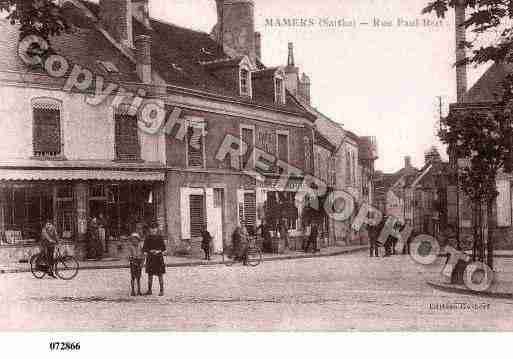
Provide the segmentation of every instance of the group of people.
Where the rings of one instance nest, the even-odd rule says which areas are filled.
[[[380,237],[383,230],[388,220],[388,217],[384,217],[381,222],[377,225],[367,227],[368,237],[369,235],[370,253],[370,257],[380,257],[379,252],[380,252],[379,248],[382,247],[384,248],[384,253],[383,257],[388,257],[399,254],[405,254],[409,252],[409,241],[403,249],[403,253],[397,253],[397,248],[398,238],[393,236],[389,236],[385,239],[380,241]],[[396,228],[397,232],[399,232],[403,229],[399,228]],[[395,224],[399,227],[402,226],[399,224]]]
[[[166,271],[164,259],[164,254],[166,250],[166,246],[163,236],[159,234],[159,226],[157,222],[153,222],[149,227],[147,234],[142,227],[138,232],[131,233],[130,238],[129,254],[128,258],[130,266],[130,272],[131,296],[139,295],[152,295],[153,279],[154,275],[158,277],[159,285],[160,289],[159,296],[164,296],[164,281],[163,276]],[[141,291],[141,284],[142,268],[145,266],[148,279],[147,291],[143,294]],[[139,232],[143,230],[142,234]]]

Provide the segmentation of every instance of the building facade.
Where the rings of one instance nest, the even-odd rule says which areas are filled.
[[[67,74],[45,73],[42,67],[28,67],[17,55],[19,34],[16,27],[2,20],[0,72],[0,89],[5,99],[0,106],[2,132],[8,135],[0,147],[0,230],[2,237],[1,251],[8,260],[26,259],[36,249],[42,225],[49,219],[56,224],[61,237],[82,257],[90,219],[101,216],[105,218],[109,242],[109,255],[121,256],[123,240],[133,231],[136,223],[157,220],[167,239],[170,253],[183,247],[198,248],[201,232],[206,229],[214,236],[214,250],[221,251],[230,244],[231,234],[237,226],[247,226],[251,232],[265,219],[276,222],[276,208],[287,209],[282,216],[292,236],[301,236],[301,206],[295,203],[296,194],[305,188],[304,176],[315,174],[315,119],[285,87],[286,74],[284,68],[267,68],[260,61],[261,41],[254,28],[254,5],[252,1],[217,1],[218,23],[211,34],[189,30],[149,18],[147,0],[101,0],[99,4],[78,0],[61,1],[64,10],[77,28],[75,32],[50,38],[52,50],[70,65]],[[161,122],[145,123],[144,111],[151,119],[165,113]],[[115,88],[103,98],[98,95],[110,89],[107,84]]]

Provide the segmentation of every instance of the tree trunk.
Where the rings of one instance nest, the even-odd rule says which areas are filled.
[[[487,264],[493,271],[494,267],[494,248],[493,243],[492,230],[494,225],[493,220],[493,210],[494,200],[489,200],[487,204],[487,217],[488,227],[487,250]]]

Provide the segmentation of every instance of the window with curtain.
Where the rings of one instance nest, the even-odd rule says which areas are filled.
[[[33,118],[33,153],[35,157],[56,157],[61,155],[61,118],[60,102],[46,99],[44,100],[37,100],[32,104]]]

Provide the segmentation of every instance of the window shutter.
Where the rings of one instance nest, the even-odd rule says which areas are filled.
[[[203,195],[190,195],[189,199],[190,205],[190,231],[191,237],[201,237],[203,229],[206,224],[205,208],[204,197]]]
[[[245,193],[244,196],[244,215],[245,225],[248,227],[255,227],[256,225],[256,194],[254,193]]]
[[[203,154],[203,130],[201,127],[191,126],[188,132],[188,161],[190,167],[203,167],[204,163]]]
[[[116,114],[115,116],[116,156],[118,160],[140,160],[140,147],[138,135],[138,130],[137,117],[126,114]]]
[[[60,154],[61,150],[60,121],[60,110],[55,108],[37,107],[33,108],[34,123],[33,142],[35,155],[49,153],[54,155],[56,154]]]
[[[189,196],[189,192],[188,188],[180,188],[180,206],[181,228],[181,233],[182,239],[191,239],[190,226],[190,209]]]

